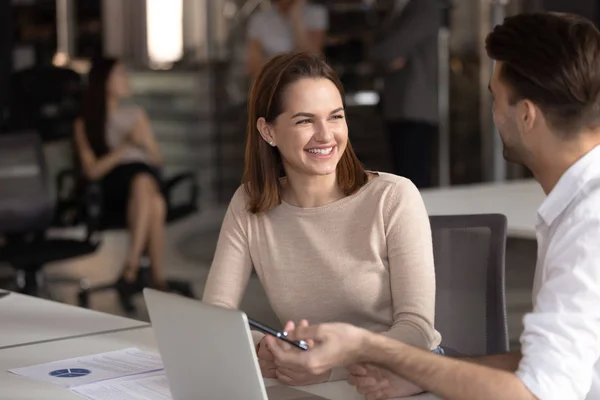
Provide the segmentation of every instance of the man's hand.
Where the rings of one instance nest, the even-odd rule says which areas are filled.
[[[267,341],[265,335],[260,341],[257,346],[257,356],[262,376],[265,378],[276,378],[276,371],[277,367],[274,362],[274,357],[268,346]]]
[[[307,351],[290,349],[294,351],[286,351],[283,346],[276,343],[277,338],[268,338],[268,342],[277,364],[290,368],[304,370],[313,375],[321,375],[336,367],[346,367],[363,361],[364,345],[371,333],[365,330],[347,324],[333,323],[305,327],[303,323],[294,330],[289,332],[289,338],[293,340],[303,340],[313,346]]]
[[[316,384],[323,383],[328,381],[331,373],[331,371],[327,371],[322,374],[316,375],[306,371],[307,370],[302,370],[288,369],[284,367],[278,367],[276,370],[276,378],[281,382],[287,385],[292,386],[303,386]]]
[[[267,340],[268,345],[271,350],[274,357],[274,363],[276,367],[275,373],[278,380],[283,383],[290,386],[301,386],[322,383],[328,381],[331,372],[328,370],[318,374],[313,374],[305,368],[292,363],[289,363],[276,355],[284,353],[292,356],[301,354],[303,351],[296,348],[282,341],[269,337]],[[284,328],[284,332],[293,332],[295,329],[295,324],[289,321]],[[308,327],[308,322],[304,320],[300,322],[299,327]],[[313,341],[306,341],[309,347],[313,345]]]
[[[412,396],[423,392],[423,390],[389,371],[378,367],[367,364],[368,365],[355,365],[348,368],[349,373],[348,382],[352,385],[356,387],[357,391],[365,396],[367,400],[379,400],[402,397]]]

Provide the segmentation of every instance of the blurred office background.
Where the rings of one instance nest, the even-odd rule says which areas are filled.
[[[168,226],[167,265],[169,275],[191,282],[197,296],[201,296],[225,207],[240,182],[243,165],[246,99],[250,83],[245,62],[247,23],[253,14],[271,6],[267,0],[4,0],[0,2],[0,133],[13,129],[17,93],[12,89],[17,72],[39,68],[66,68],[80,75],[84,84],[90,58],[97,54],[120,57],[129,69],[134,102],[146,108],[165,157],[166,175],[194,170],[199,188],[198,212]],[[492,66],[485,54],[483,41],[488,32],[507,15],[533,10],[552,10],[574,12],[600,22],[600,5],[594,0],[439,0],[443,14],[438,47],[439,134],[431,147],[433,187],[528,178],[529,172],[503,162],[501,143],[495,132],[491,115],[491,100],[487,88]],[[347,91],[347,111],[351,138],[360,159],[370,170],[391,171],[391,161],[379,104],[381,83],[368,57],[372,32],[395,5],[395,0],[335,0],[315,1],[328,9],[329,21],[324,54],[340,75]],[[25,112],[28,125],[42,136],[55,199],[62,196],[52,178],[73,165],[72,121],[77,113],[78,87],[63,88],[50,78],[21,90],[34,91],[49,103]],[[507,274],[508,306],[512,345],[517,346],[521,315],[530,308],[530,291],[536,250],[534,241],[513,239],[508,242]],[[107,281],[118,275],[127,243],[125,230],[104,232],[101,246],[94,254],[44,267],[46,275],[75,275],[95,284]],[[253,277],[243,306],[259,319],[269,322],[274,319],[258,281]],[[124,314],[113,292],[92,297],[89,307],[105,311]],[[64,284],[53,288],[53,293],[60,301],[77,304],[77,287]],[[133,316],[146,318],[140,298]],[[15,272],[0,264],[0,273],[6,276]],[[52,229],[77,230],[77,226],[58,226]]]

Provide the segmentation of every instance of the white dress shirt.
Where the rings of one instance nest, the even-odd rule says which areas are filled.
[[[538,255],[533,292],[534,311],[524,317],[524,330],[521,340],[523,357],[516,374],[539,400],[585,400],[600,399],[600,145],[584,156],[568,169],[539,208],[537,231]]]

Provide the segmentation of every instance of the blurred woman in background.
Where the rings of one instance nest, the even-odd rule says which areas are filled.
[[[160,189],[159,168],[162,162],[162,155],[151,129],[146,113],[139,107],[122,105],[121,100],[129,96],[130,90],[124,66],[118,60],[110,58],[97,58],[93,62],[88,79],[88,88],[84,100],[82,117],[75,121],[75,141],[80,164],[87,179],[100,182],[103,190],[103,205],[108,214],[126,214],[130,237],[130,244],[119,283],[121,288],[134,290],[132,285],[136,283],[143,251],[147,249],[151,262],[152,283],[156,288],[166,289],[167,285],[163,270],[163,254],[166,205]]]
[[[256,77],[264,64],[275,55],[295,51],[305,51],[319,54],[323,52],[328,24],[328,13],[326,8],[320,5],[307,3],[306,0],[274,0],[271,9],[257,11],[249,20],[247,36],[248,42],[247,57],[248,69],[252,77]]]

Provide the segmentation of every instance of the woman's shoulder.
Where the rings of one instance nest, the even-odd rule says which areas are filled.
[[[235,214],[239,216],[244,215],[248,213],[247,209],[248,207],[248,195],[245,187],[242,183],[237,189],[233,195],[230,201],[229,205],[229,209]]]
[[[403,215],[411,215],[414,213],[426,213],[424,204],[419,190],[411,180],[400,176],[388,173],[378,173],[377,177],[373,179],[373,190],[377,193],[372,193],[371,198],[378,198],[381,203],[384,219],[389,220],[397,218]]]
[[[418,190],[412,181],[404,177],[389,173],[383,172],[373,172],[374,176],[369,183],[373,190],[377,191],[386,192],[392,195],[396,195],[409,192],[411,193],[418,192]]]
[[[397,207],[401,205],[422,204],[422,198],[419,190],[411,180],[407,178],[389,173],[382,172],[378,172],[376,177],[372,178],[368,185],[373,193],[368,197],[381,199],[386,206],[386,209]]]
[[[276,14],[273,10],[267,9],[262,9],[255,12],[249,17],[248,21],[248,25],[255,28],[263,24],[267,23],[267,24],[272,22],[275,17],[276,19]]]

